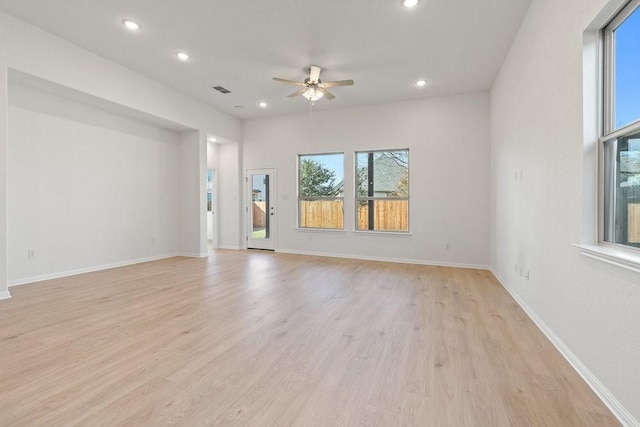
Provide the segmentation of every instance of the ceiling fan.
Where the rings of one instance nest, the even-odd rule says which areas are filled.
[[[303,95],[307,99],[311,101],[316,101],[325,96],[329,101],[336,97],[325,89],[328,88],[342,86],[354,85],[354,80],[345,80],[328,82],[324,82],[319,78],[321,70],[321,68],[317,66],[310,66],[309,73],[309,77],[302,82],[274,77],[273,80],[302,87],[303,88],[287,96],[290,97],[294,97],[299,95]]]

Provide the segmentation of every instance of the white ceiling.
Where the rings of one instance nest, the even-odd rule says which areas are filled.
[[[489,91],[531,0],[422,0],[414,10],[402,7],[399,0],[180,0],[0,0],[0,9],[113,61],[201,100],[220,110],[244,119],[307,111],[310,103],[302,97],[287,98],[297,87],[272,81],[272,76],[302,81],[309,64],[323,67],[321,80],[355,79],[355,86],[333,88],[334,101],[323,99],[315,103],[314,109],[340,108],[476,91]],[[142,29],[136,33],[126,30],[120,22],[127,17],[142,23]],[[177,50],[184,50],[192,56],[188,62],[179,62],[174,55]],[[415,88],[414,81],[425,77],[430,83],[424,88]],[[216,84],[228,88],[232,93],[224,95],[212,89]],[[258,106],[258,101],[266,101],[269,106],[265,110]]]

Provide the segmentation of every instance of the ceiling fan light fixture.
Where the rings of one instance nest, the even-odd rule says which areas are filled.
[[[137,22],[131,19],[124,19],[123,21],[122,19],[122,24],[128,29],[132,31],[136,31],[140,29],[141,29],[141,25]]]
[[[323,92],[321,91],[317,88],[313,87],[310,87],[301,95],[310,101],[316,101],[320,99],[324,96]]]
[[[407,8],[412,8],[416,6],[419,2],[419,0],[401,0],[401,5]]]
[[[186,61],[190,58],[189,54],[183,51],[179,51],[175,53],[175,54],[178,59],[182,61]]]

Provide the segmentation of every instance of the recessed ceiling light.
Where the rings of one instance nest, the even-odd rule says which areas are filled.
[[[419,0],[401,0],[401,3],[404,7],[409,8],[415,7],[418,4]]]
[[[415,84],[418,87],[423,87],[427,85],[427,81],[424,79],[420,79],[416,81]]]
[[[124,19],[123,21],[122,19],[122,24],[128,29],[134,31],[136,31],[140,29],[141,27],[141,25],[137,22],[133,20],[129,19]]]
[[[208,140],[210,142],[216,142],[218,141],[217,138],[213,137],[209,137]]]
[[[258,103],[259,107],[264,108],[266,108],[268,106],[266,102],[262,101]]]
[[[182,61],[187,61],[190,57],[188,53],[181,51],[177,51],[176,54],[177,58],[181,60]]]

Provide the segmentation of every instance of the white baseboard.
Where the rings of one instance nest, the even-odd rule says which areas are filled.
[[[0,292],[0,300],[8,299],[11,298],[9,291],[2,291],[4,292]]]
[[[321,252],[305,251],[282,249],[276,249],[276,252],[291,254],[318,256],[340,258],[374,261],[389,262],[395,263],[424,265],[461,268],[474,269],[489,270],[489,266],[483,265],[459,263],[414,259],[406,259],[396,258],[380,257],[351,254],[327,253]]]
[[[8,286],[10,287],[37,282],[54,279],[92,272],[104,270],[136,264],[164,259],[179,256],[179,254],[171,253],[173,254],[169,254],[124,261],[77,269],[54,273],[12,280],[8,282]]]
[[[493,267],[490,271],[507,292],[512,296],[538,328],[551,342],[567,361],[618,419],[624,426],[633,427],[638,427],[640,424],[596,377],[578,358],[569,348],[524,301],[516,292],[509,288],[505,281],[498,275]]]
[[[209,256],[208,252],[203,252],[205,253],[180,253],[175,256],[179,256],[186,257],[195,258],[205,258]]]
[[[239,246],[229,245],[219,245],[218,248],[219,249],[235,250],[239,250],[244,249]]]

